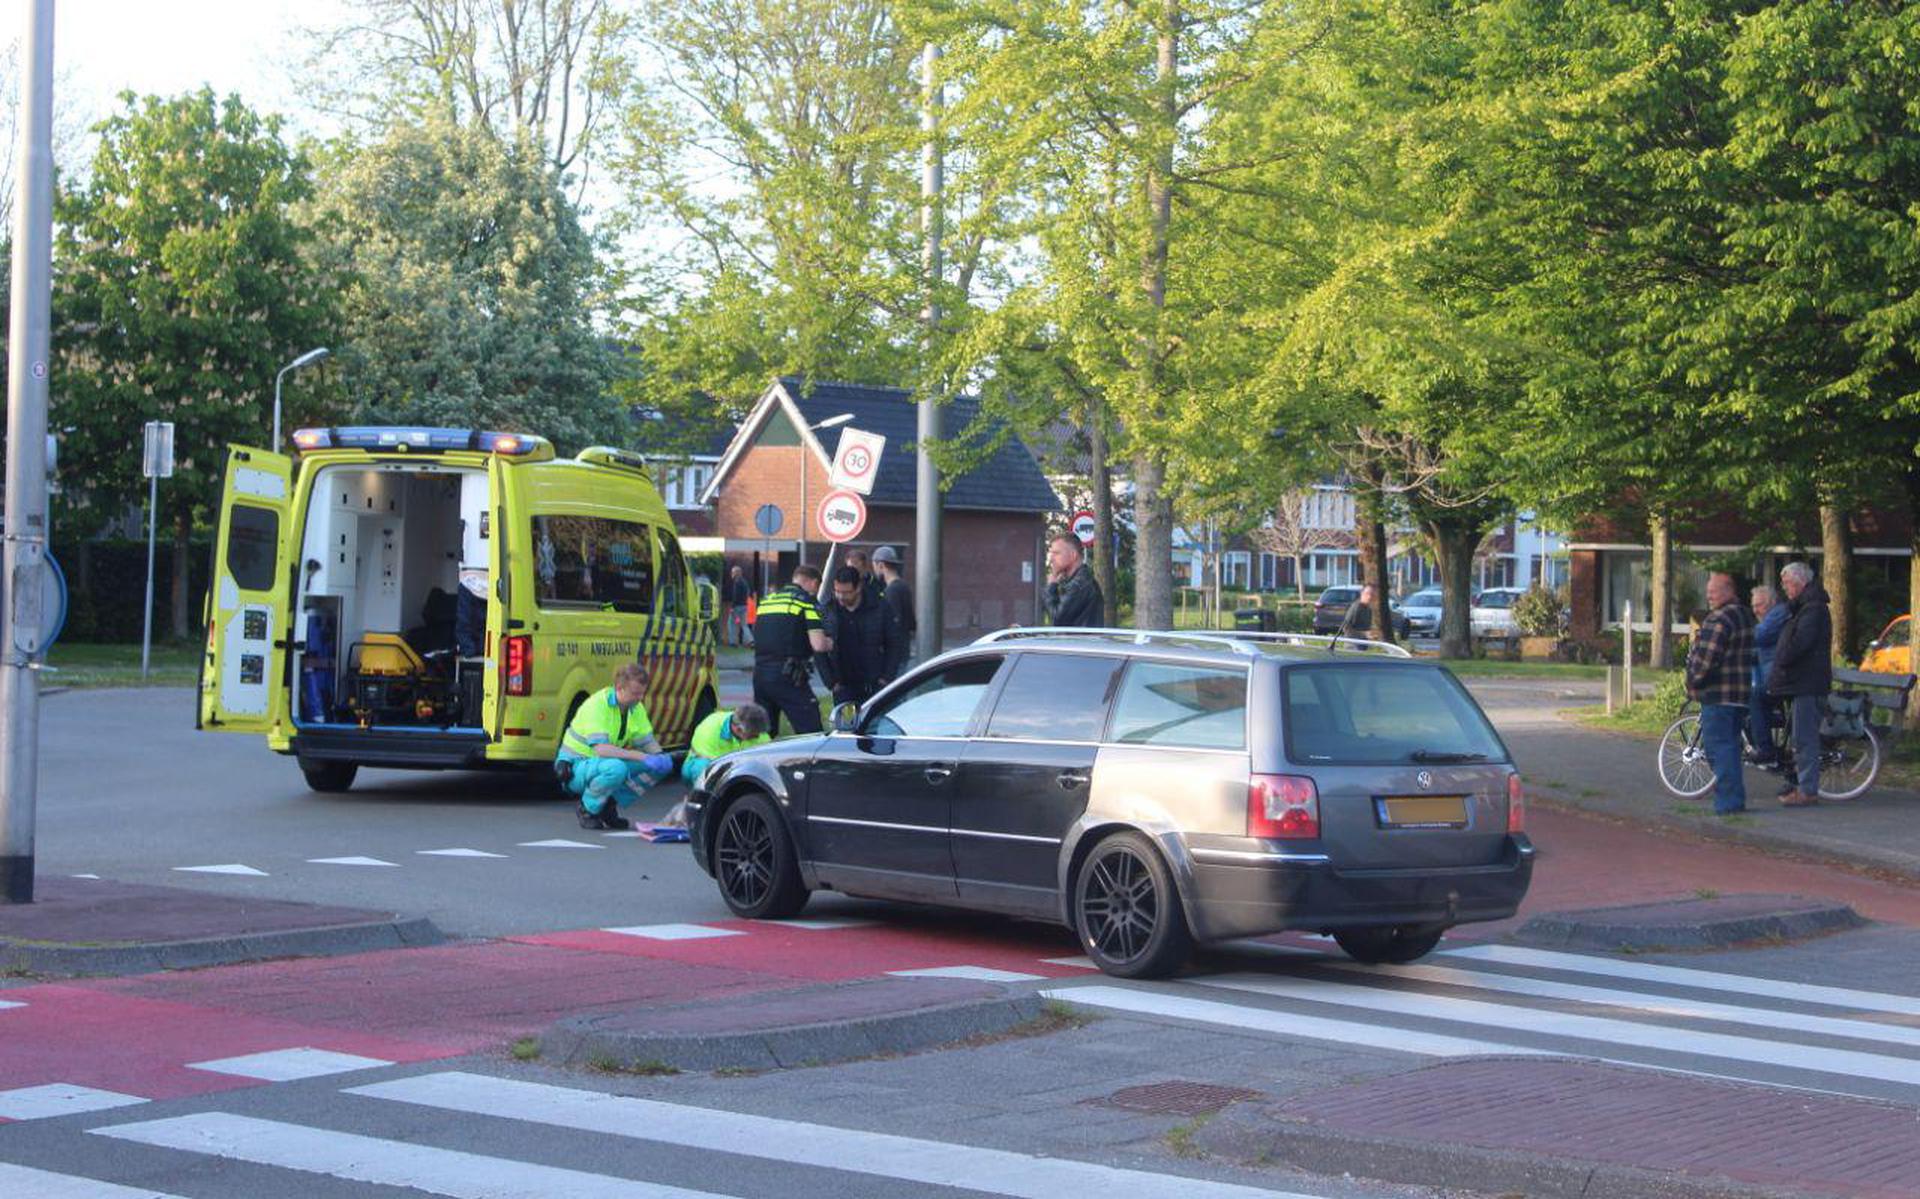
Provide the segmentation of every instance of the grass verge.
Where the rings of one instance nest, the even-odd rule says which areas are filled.
[[[194,686],[197,682],[201,652],[199,644],[157,644],[152,647],[149,674],[144,680],[141,676],[141,649],[139,645],[72,643],[55,644],[48,658],[49,669],[43,676],[41,686],[79,688]]]

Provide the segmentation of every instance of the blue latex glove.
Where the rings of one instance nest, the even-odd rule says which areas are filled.
[[[673,772],[673,766],[671,756],[664,754],[649,755],[643,760],[642,765],[645,771],[656,779],[665,778]]]

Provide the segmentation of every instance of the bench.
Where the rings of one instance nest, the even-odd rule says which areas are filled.
[[[1915,674],[1884,673],[1835,668],[1832,673],[1835,690],[1857,690],[1867,694],[1870,707],[1869,717],[1874,709],[1887,712],[1888,716],[1883,726],[1895,729],[1901,728],[1909,696],[1917,682]]]

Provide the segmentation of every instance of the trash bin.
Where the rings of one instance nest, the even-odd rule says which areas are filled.
[[[1234,614],[1236,631],[1275,632],[1277,627],[1277,614],[1267,609],[1238,609]]]

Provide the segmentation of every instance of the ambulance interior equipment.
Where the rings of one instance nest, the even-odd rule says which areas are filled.
[[[481,728],[486,661],[485,623],[492,582],[492,536],[488,478],[482,470],[409,463],[327,467],[318,473],[312,489],[299,568],[299,686],[296,724],[431,729]]]

